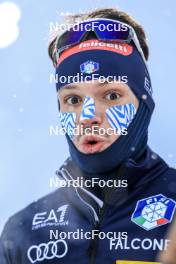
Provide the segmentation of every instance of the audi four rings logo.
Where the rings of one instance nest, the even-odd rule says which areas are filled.
[[[49,260],[53,259],[54,258],[62,258],[66,255],[68,251],[68,247],[66,242],[64,240],[60,239],[56,241],[50,241],[47,243],[42,243],[38,245],[32,245],[28,250],[27,254],[29,259],[31,263],[34,263],[38,261],[42,261],[46,259]]]

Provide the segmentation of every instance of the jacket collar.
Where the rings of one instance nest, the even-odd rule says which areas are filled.
[[[148,147],[147,147],[145,151],[138,161],[130,159],[126,162],[122,163],[118,168],[108,173],[99,175],[95,174],[86,174],[73,162],[71,158],[67,159],[57,172],[66,182],[73,181],[77,181],[77,186],[72,186],[76,192],[80,199],[90,206],[94,212],[94,217],[98,222],[98,213],[100,208],[102,208],[104,203],[111,204],[116,204],[116,206],[120,205],[124,203],[129,199],[130,193],[134,192],[134,191],[152,181],[157,177],[159,177],[162,173],[168,169],[168,165],[156,154]],[[86,180],[91,180],[95,177],[99,179],[106,181],[110,179],[121,181],[126,180],[127,184],[127,188],[121,187],[114,187],[110,188],[106,187],[105,188],[93,187],[88,188],[85,184]]]

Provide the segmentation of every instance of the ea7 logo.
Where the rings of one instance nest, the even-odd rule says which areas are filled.
[[[48,212],[47,211],[38,213],[34,215],[33,221],[32,224],[32,230],[33,230],[44,227],[49,226],[61,226],[68,225],[68,220],[65,220],[65,216],[67,211],[68,205],[68,204],[61,206],[57,209],[56,210],[52,209]]]
[[[28,258],[32,264],[33,263],[34,263],[45,260],[50,260],[56,258],[62,258],[66,255],[68,251],[68,247],[66,242],[64,240],[60,239],[56,241],[50,241],[47,243],[42,243],[38,245],[33,245],[28,249],[27,254]]]

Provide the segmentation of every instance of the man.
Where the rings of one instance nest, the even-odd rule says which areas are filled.
[[[80,18],[83,20],[56,37],[51,43],[49,49],[50,56],[56,69],[57,82],[56,86],[59,106],[59,117],[69,145],[70,156],[56,173],[61,184],[59,189],[34,203],[10,218],[5,227],[1,236],[0,253],[2,264],[11,263],[19,264],[32,263],[92,263],[150,263],[156,261],[158,252],[167,250],[169,242],[165,235],[174,215],[176,194],[167,189],[167,184],[173,181],[176,175],[175,170],[171,169],[164,161],[147,146],[148,128],[154,107],[150,77],[146,63],[148,56],[148,50],[144,31],[133,19],[123,12],[113,9],[101,9]]]

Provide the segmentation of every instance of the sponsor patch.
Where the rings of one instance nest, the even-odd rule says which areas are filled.
[[[173,200],[161,194],[157,194],[159,195],[152,196],[138,201],[135,209],[130,220],[142,228],[148,231],[155,228],[166,224],[171,222],[172,220],[175,209],[176,202]]]
[[[143,250],[147,250],[151,252],[154,251],[160,251],[167,250],[169,245],[170,245],[170,240],[166,239],[156,239],[158,238],[151,239],[146,237],[145,239],[142,239],[138,237],[131,239],[111,239],[110,242],[109,249],[112,250],[136,250],[134,251]]]
[[[67,210],[68,206],[67,204],[62,206],[61,206],[57,209],[51,209],[48,213],[47,211],[41,212],[36,213],[33,218],[32,225],[32,230],[37,230],[37,229],[49,226],[49,227],[54,226],[64,226],[68,225],[68,220],[65,219],[65,217]]]
[[[64,257],[67,253],[68,251],[68,247],[66,242],[65,241],[65,240],[60,239],[56,241],[50,241],[47,243],[42,243],[38,245],[33,245],[28,249],[27,254],[28,258],[30,261],[30,263],[38,263],[45,260],[50,260],[55,258],[59,259]]]
[[[99,63],[89,60],[85,62],[80,65],[80,69],[81,73],[83,73],[90,74],[95,72],[99,70]]]
[[[125,56],[129,56],[133,51],[133,46],[126,43],[117,43],[105,42],[97,40],[89,40],[82,42],[79,44],[69,48],[70,49],[66,49],[60,56],[57,62],[57,66],[64,60],[68,57],[72,55],[82,51],[93,50],[105,50],[114,52]]]

